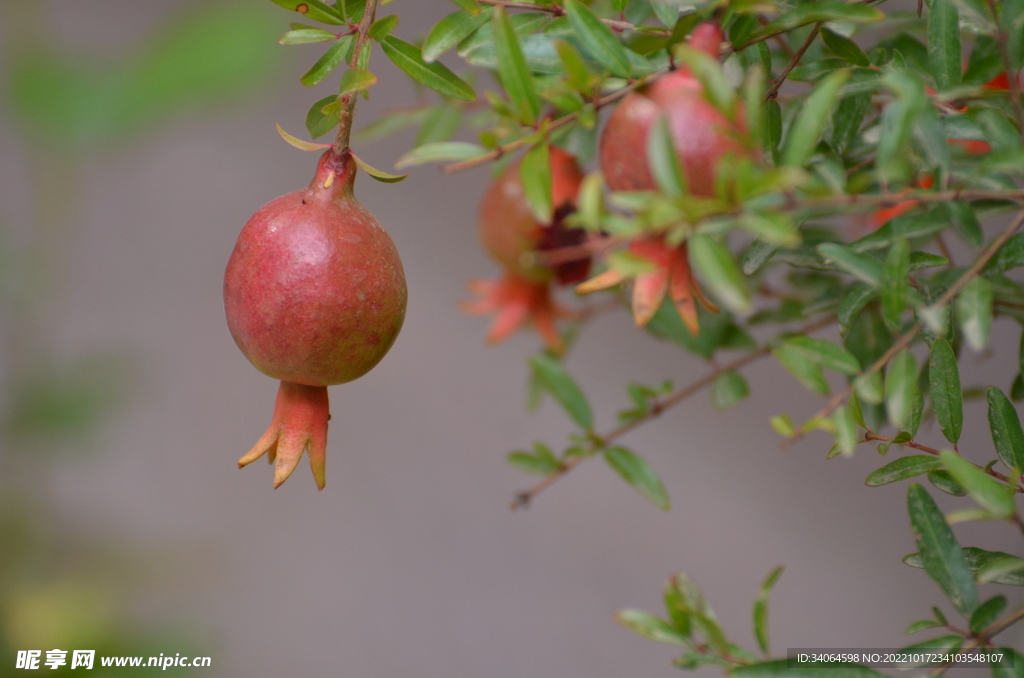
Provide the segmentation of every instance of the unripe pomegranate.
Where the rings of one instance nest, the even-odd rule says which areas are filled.
[[[701,197],[715,197],[716,170],[720,159],[727,154],[740,156],[749,154],[735,137],[742,129],[729,119],[703,96],[703,86],[687,68],[683,67],[660,78],[641,90],[630,93],[618,104],[608,120],[600,139],[599,154],[601,170],[610,189],[614,191],[654,190],[658,187],[647,165],[647,140],[651,128],[663,115],[667,117],[669,128],[680,163],[685,172],[690,194]],[[718,58],[722,34],[716,23],[706,22],[696,26],[690,41],[690,46]]]
[[[329,416],[327,386],[355,380],[373,368],[392,346],[404,321],[407,293],[403,268],[395,245],[380,224],[353,196],[356,166],[349,153],[336,154],[330,149],[320,158],[313,181],[306,187],[278,197],[257,210],[244,225],[227,266],[224,284],[224,302],[229,329],[240,349],[259,371],[281,381],[271,425],[251,451],[239,460],[240,468],[268,453],[270,463],[275,463],[274,487],[280,486],[295,469],[304,450],[308,452],[317,487],[324,488],[327,423]]]
[[[564,285],[583,280],[589,272],[590,258],[586,256],[555,264],[547,264],[537,253],[582,244],[587,236],[582,229],[565,227],[564,219],[576,209],[576,197],[584,175],[573,156],[560,148],[551,147],[549,157],[552,180],[553,219],[550,224],[539,223],[531,210],[523,189],[518,161],[509,165],[485,192],[479,212],[479,234],[485,249],[505,270],[500,280],[472,280],[469,287],[479,298],[461,305],[469,313],[497,313],[487,339],[493,344],[506,338],[530,319],[549,346],[557,350],[562,345],[555,326],[555,318],[570,314],[555,305],[551,298],[550,283],[555,282]]]

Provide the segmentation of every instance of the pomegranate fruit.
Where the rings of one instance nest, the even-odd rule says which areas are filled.
[[[550,348],[560,350],[562,344],[555,325],[556,318],[572,316],[570,312],[555,305],[551,297],[551,283],[566,285],[583,280],[589,273],[590,259],[587,255],[555,264],[547,264],[537,253],[582,244],[587,237],[583,229],[567,227],[563,220],[576,209],[576,197],[584,175],[573,156],[560,148],[550,147],[549,159],[552,179],[553,218],[550,224],[539,223],[534,216],[524,192],[520,174],[520,162],[511,163],[485,192],[479,212],[479,235],[485,249],[505,270],[498,280],[473,280],[469,287],[479,298],[461,305],[469,313],[497,313],[488,333],[488,342],[495,343],[508,337],[530,320]]]
[[[642,89],[629,94],[616,107],[603,130],[599,146],[599,157],[601,169],[609,188],[614,191],[655,190],[657,186],[648,166],[646,150],[649,132],[660,117],[666,116],[676,152],[686,176],[690,194],[700,197],[713,197],[715,193],[716,170],[721,159],[727,155],[750,155],[736,137],[743,129],[728,118],[703,96],[703,86],[690,70],[684,67],[669,73]],[[706,22],[696,26],[690,40],[690,46],[718,58],[723,35],[717,24]]]
[[[271,425],[253,448],[238,461],[240,468],[265,455],[275,464],[274,487],[280,486],[296,468],[303,452],[307,450],[317,487],[324,488],[327,428],[329,416],[327,386],[353,381],[373,368],[390,349],[402,326],[406,309],[407,291],[403,268],[395,245],[380,224],[353,196],[356,164],[347,152],[336,154],[330,149],[320,158],[313,181],[306,187],[278,197],[257,210],[244,225],[227,266],[224,283],[224,305],[231,334],[246,357],[259,371],[281,381]]]

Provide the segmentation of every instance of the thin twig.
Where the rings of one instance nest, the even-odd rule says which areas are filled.
[[[982,253],[975,262],[942,296],[933,306],[938,307],[943,306],[956,296],[969,281],[978,275],[984,266],[1000,248],[1024,222],[1024,211],[1021,211],[1011,223]],[[923,325],[918,321],[903,335],[874,363],[857,376],[868,375],[881,369],[898,353],[908,347]],[[849,386],[833,396],[828,402],[812,419],[822,419],[827,417],[854,392],[853,380]],[[807,431],[801,429],[788,438],[782,441],[783,448],[788,447],[806,436]]]
[[[868,442],[872,441],[893,443],[927,453],[937,457],[940,454],[939,450],[917,443],[911,440],[900,442],[895,442],[894,438],[883,436],[869,430],[865,433],[864,442]],[[1008,476],[989,468],[982,467],[981,465],[975,464],[974,465],[988,474],[1008,484],[1012,484]],[[1024,487],[1018,487],[1016,492],[1024,493]]]
[[[340,155],[348,150],[349,146],[355,108],[358,97],[358,92],[353,92],[342,97],[342,105],[339,111],[339,129],[333,147],[334,155]],[[356,67],[364,45],[369,37],[369,29],[374,20],[377,7],[378,0],[367,0],[362,16],[356,30],[357,35],[352,55],[349,60],[349,66]]]
[[[1010,615],[994,622],[977,635],[987,641],[996,635],[1000,633],[1014,624],[1024,619],[1024,608],[1021,608]]]
[[[539,482],[529,489],[517,493],[510,507],[514,510],[528,506],[534,497],[585,460],[592,457],[595,453],[646,422],[656,418],[669,409],[709,386],[724,373],[738,370],[753,362],[770,354],[774,344],[768,343],[729,363],[716,367],[706,375],[662,400],[656,401],[647,413],[627,423],[621,425],[603,436],[594,436],[591,444],[583,455],[574,457],[563,463],[559,469]],[[834,315],[804,326],[799,332],[806,334],[831,325],[836,321]]]
[[[779,76],[773,83],[771,87],[765,95],[764,100],[768,101],[773,99],[777,96],[779,89],[785,81],[789,74],[796,66],[806,51],[817,36],[823,23],[817,22],[803,43],[792,57],[787,65]]]

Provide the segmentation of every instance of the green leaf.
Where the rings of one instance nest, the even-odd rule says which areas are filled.
[[[1020,678],[1024,677],[1024,655],[1012,648],[1008,647],[994,647],[989,650],[990,654],[1001,655],[999,661],[991,662],[990,665],[993,678]]]
[[[443,95],[465,101],[472,101],[477,98],[473,89],[441,63],[436,62],[428,64],[423,59],[420,48],[394,36],[388,35],[379,42],[386,56],[414,80]]]
[[[909,284],[909,245],[906,239],[899,239],[890,249],[887,255],[883,269],[882,302],[883,316],[888,327],[894,332],[899,330],[902,316],[906,307]]]
[[[711,385],[711,397],[714,407],[719,410],[725,410],[739,403],[749,395],[749,387],[743,376],[735,371],[730,370],[721,374]]]
[[[385,113],[355,133],[355,138],[360,142],[365,143],[384,138],[407,128],[422,124],[433,110],[434,106],[425,106],[420,108],[410,109],[400,109]]]
[[[959,13],[956,6],[952,0],[932,0],[928,21],[928,62],[938,88],[941,92],[960,84],[962,69],[962,53],[959,23]]]
[[[718,300],[726,307],[735,312],[743,313],[751,308],[751,296],[744,277],[737,262],[731,251],[722,243],[707,235],[699,234],[691,237],[689,243],[691,258],[702,278],[714,292]]]
[[[844,348],[828,340],[814,338],[804,335],[788,338],[784,344],[800,355],[819,364],[824,368],[839,372],[850,376],[858,374],[861,369],[861,365],[855,356]]]
[[[998,456],[1008,468],[1014,469],[1016,473],[1024,469],[1024,436],[1018,414],[1013,404],[1000,389],[993,387],[986,392],[986,397],[988,404],[988,420],[994,447]]]
[[[854,319],[867,304],[877,294],[877,289],[860,282],[852,285],[842,299],[837,310],[837,315],[841,331],[844,335]]]
[[[498,76],[514,107],[525,124],[533,124],[539,114],[540,105],[532,75],[524,57],[518,36],[503,7],[494,8],[491,23],[494,34],[494,41],[498,62]]]
[[[765,103],[765,111],[766,129],[765,142],[764,146],[771,159],[775,164],[779,163],[781,156],[779,148],[781,143],[782,133],[782,122],[781,105],[774,99]]]
[[[315,151],[330,147],[332,144],[327,144],[307,142],[297,138],[283,130],[278,123],[276,124],[276,128],[280,136],[288,143],[294,147],[304,151]]]
[[[823,372],[821,365],[810,359],[805,355],[787,344],[783,345],[773,351],[774,356],[783,367],[808,389],[821,395],[828,395],[830,391],[829,384]]]
[[[588,7],[578,0],[567,0],[564,5],[573,29],[586,50],[616,77],[627,78],[631,77],[631,66],[625,48],[609,27]]]
[[[466,160],[486,154],[488,149],[478,145],[466,142],[447,141],[443,142],[428,143],[417,147],[405,154],[394,165],[399,168],[435,162],[446,162]]]
[[[549,150],[547,142],[541,142],[532,148],[524,155],[520,168],[520,176],[524,193],[535,219],[542,224],[550,224],[552,220],[552,179]]]
[[[378,79],[376,75],[366,70],[355,68],[349,68],[343,75],[340,84],[339,97],[344,95],[365,90],[377,83]]]
[[[686,176],[681,166],[670,131],[667,117],[663,115],[657,118],[648,135],[646,150],[648,165],[661,191],[673,198],[681,197],[687,193],[687,183]]]
[[[312,86],[318,83],[350,56],[355,44],[354,35],[346,35],[336,41],[300,79],[302,85]]]
[[[677,573],[667,583],[665,595],[667,604],[671,602],[669,608],[673,621],[685,619],[685,623],[676,627],[688,636],[694,632],[703,633],[711,648],[718,652],[735,651],[735,647],[730,645],[719,624],[714,612],[693,580],[683,573]]]
[[[881,404],[885,398],[884,385],[882,375],[877,371],[857,377],[854,382],[855,392],[864,402],[873,405]]]
[[[840,0],[824,0],[798,6],[747,37],[747,45],[766,37],[798,27],[818,22],[837,21],[845,21],[857,23],[872,23],[881,21],[886,17],[881,11],[874,7],[866,5],[845,3]]]
[[[374,179],[384,183],[397,183],[407,178],[409,174],[403,174],[399,175],[387,173],[372,166],[367,163],[349,149],[349,153],[360,169],[361,169]]]
[[[306,127],[312,137],[317,138],[325,134],[332,129],[338,124],[338,112],[337,107],[329,109],[329,114],[324,112],[324,109],[332,104],[336,104],[338,99],[337,95],[331,95],[317,101],[310,109],[307,114],[306,121]]]
[[[777,245],[770,243],[758,238],[750,243],[741,260],[742,270],[745,275],[753,275],[763,267],[779,249]]]
[[[1007,271],[1024,265],[1024,233],[1019,233],[1009,238],[1000,248],[985,267],[984,272],[988,274],[993,273],[1002,273]],[[973,216],[973,211],[968,207]],[[979,240],[981,238],[979,230]]]
[[[847,246],[837,243],[824,243],[816,247],[817,252],[827,263],[831,263],[837,267],[873,287],[880,287],[883,279],[883,268],[882,263],[872,256],[855,252]]]
[[[920,484],[910,484],[908,495],[908,509],[914,534],[919,550],[922,565],[931,578],[938,584],[950,601],[965,617],[969,617],[978,606],[977,589],[963,552],[943,515],[928,492]]]
[[[909,455],[895,460],[871,473],[865,480],[865,484],[871,487],[875,487],[897,482],[924,474],[928,472],[942,468],[942,462],[935,457],[924,455]]]
[[[780,435],[787,438],[794,436],[796,433],[796,429],[789,415],[785,414],[777,415],[770,418],[770,424],[775,431]],[[827,386],[827,381],[825,385]]]
[[[827,28],[823,28],[820,32],[821,37],[828,48],[838,56],[850,63],[858,66],[867,67],[871,66],[870,60],[860,47],[854,41]]]
[[[854,251],[863,252],[889,247],[901,239],[911,239],[929,236],[946,229],[950,222],[943,205],[924,214],[908,215],[894,218],[872,233],[852,243],[851,247]]]
[[[457,11],[445,17],[432,27],[425,40],[422,47],[422,56],[425,62],[430,63],[434,61],[443,53],[456,45],[490,20],[490,10],[480,11],[475,15],[464,11]]]
[[[792,665],[789,659],[784,658],[753,664],[748,664],[735,667],[727,674],[731,678],[885,678],[884,675],[868,667],[858,664],[836,662],[836,663]]]
[[[518,470],[535,475],[547,476],[559,470],[560,466],[556,461],[524,452],[512,452],[507,457],[508,463]]]
[[[782,160],[783,165],[801,167],[809,160],[836,104],[840,90],[850,76],[848,68],[834,72],[818,83],[806,100],[797,118],[788,132]]]
[[[978,583],[995,583],[1020,587],[1024,586],[1024,559],[1003,552],[989,551],[975,547],[964,547],[963,554],[968,566]],[[920,554],[914,553],[903,558],[903,562],[910,567],[923,568]]]
[[[995,519],[1008,518],[1015,513],[1014,490],[1001,483],[970,462],[950,450],[943,450],[940,454],[940,458],[947,469],[953,477],[981,507],[991,513]]]
[[[736,94],[726,77],[722,64],[715,58],[703,51],[679,44],[673,51],[676,59],[686,65],[698,79],[704,87],[704,96],[729,117],[733,116],[735,106]]]
[[[910,422],[913,411],[915,401],[919,394],[917,367],[914,355],[908,350],[902,350],[890,362],[885,377],[886,407],[889,420],[898,428],[903,429]]]
[[[987,600],[983,603],[979,605],[970,618],[969,628],[971,632],[976,634],[981,632],[991,624],[998,619],[1007,606],[1007,599],[1001,595],[997,595]]]
[[[337,38],[336,34],[328,30],[314,27],[303,27],[303,28],[291,30],[282,35],[278,40],[279,44],[285,45],[304,44],[334,40]]]
[[[837,407],[832,416],[832,421],[835,426],[835,439],[841,453],[845,456],[852,456],[855,450],[858,441],[857,430],[857,425],[852,413],[846,406],[841,405]]]
[[[529,361],[534,375],[540,383],[562,407],[574,422],[584,430],[591,430],[593,423],[592,410],[586,397],[575,381],[555,359],[545,354],[539,354],[532,357]]]
[[[969,346],[976,351],[982,351],[988,343],[991,328],[993,308],[993,291],[991,282],[986,277],[975,277],[966,284],[956,300],[955,305],[960,327]]]
[[[670,507],[670,501],[667,493],[662,483],[642,457],[623,447],[616,446],[604,450],[604,457],[606,462],[643,496],[660,509],[667,511]]]
[[[937,420],[942,431],[947,440],[954,444],[959,441],[963,425],[963,410],[962,389],[955,354],[947,341],[939,336],[932,344],[929,362],[929,372],[930,393]]]
[[[625,609],[619,611],[614,615],[616,620],[628,629],[643,637],[655,641],[690,648],[690,643],[679,632],[666,622],[642,611],[633,609]]]
[[[928,479],[936,488],[945,493],[950,495],[959,497],[966,496],[967,492],[946,470],[930,471],[927,475]]]
[[[754,604],[753,615],[754,632],[760,649],[764,655],[770,655],[768,628],[768,603],[771,591],[785,569],[781,566],[774,569],[763,582],[758,596]]]
[[[470,14],[475,15],[481,13],[481,8],[479,4],[476,0],[452,0],[452,2]]]
[[[345,23],[344,18],[336,9],[319,0],[271,0],[283,8],[298,12],[309,19],[333,25],[342,25]]]

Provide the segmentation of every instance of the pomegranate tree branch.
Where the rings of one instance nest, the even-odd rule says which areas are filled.
[[[507,9],[520,9],[548,13],[556,17],[565,16],[566,13],[564,8],[558,5],[543,5],[525,2],[516,2],[504,0],[477,0],[481,4],[485,4],[495,6],[501,6]],[[625,21],[603,18],[602,17],[601,21],[611,27],[620,30],[638,30],[637,26]],[[670,31],[666,30],[660,32],[666,35],[670,34]],[[658,34],[657,30],[652,33]]]
[[[992,14],[995,26],[993,37],[999,49],[1007,77],[1010,102],[1014,112],[1020,136],[1024,139],[1024,109],[1021,102],[1020,82],[1018,76],[1018,72],[1013,69],[1008,47],[1008,37],[1000,22],[999,9],[995,0],[988,0],[987,4]]]
[[[911,440],[899,442],[890,437],[883,436],[875,433],[871,430],[867,430],[863,438],[863,442],[875,441],[892,443],[918,450],[937,457],[940,453],[940,450],[923,445]],[[972,462],[971,463],[991,476],[1009,484],[1012,484],[1009,477],[990,468],[986,468]],[[1024,493],[1024,487],[1018,487],[1016,491],[1019,493]]]
[[[985,265],[1024,222],[1024,210],[1022,210],[1010,224],[981,254],[974,263],[940,298],[933,306],[937,307],[944,306],[956,296],[968,282],[979,274]],[[873,373],[881,369],[898,353],[909,346],[923,325],[918,321],[903,335],[874,363],[858,375],[859,377]],[[826,405],[814,415],[813,419],[826,418],[854,392],[853,379],[851,385],[832,396]],[[808,433],[802,429],[780,443],[785,448],[800,440]]]
[[[340,155],[348,150],[358,92],[352,92],[342,97],[342,105],[339,111],[339,129],[333,147],[334,155]],[[348,61],[350,67],[358,67],[360,56],[369,37],[369,29],[374,20],[377,8],[378,0],[366,0],[366,4],[361,18],[356,29],[356,39],[352,54]]]
[[[780,88],[785,81],[789,74],[796,66],[804,54],[818,35],[821,29],[822,23],[818,22],[814,26],[802,45],[798,49],[779,76],[773,83],[763,99],[768,102],[776,97]]]
[[[724,373],[738,370],[770,354],[774,346],[770,342],[729,363],[716,367],[706,375],[662,400],[655,400],[647,413],[612,430],[603,436],[591,436],[593,440],[583,455],[574,457],[566,461],[553,473],[547,476],[531,488],[517,493],[510,507],[514,510],[528,506],[534,497],[585,460],[592,457],[598,452],[639,426],[658,417],[668,409],[680,403],[709,386]],[[799,332],[810,333],[833,324],[836,320],[835,315],[806,325]]]

